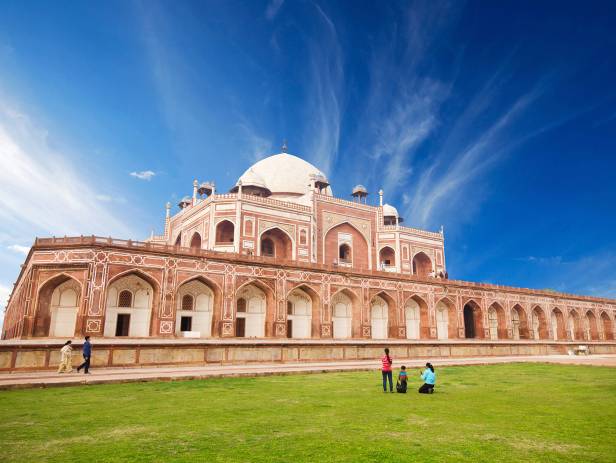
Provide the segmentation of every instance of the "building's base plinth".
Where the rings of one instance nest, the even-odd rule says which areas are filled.
[[[389,346],[392,357],[400,359],[429,358],[446,358],[544,355],[566,354],[581,345],[587,345],[591,354],[616,354],[616,342],[579,341],[581,342],[459,340],[455,341],[422,341],[400,340],[376,341],[353,340],[343,341],[321,340],[290,340],[284,339],[234,340],[154,339],[93,339],[92,367],[136,367],[197,365],[308,362],[332,362],[362,360],[374,360],[378,363],[384,348]],[[43,339],[0,341],[0,371],[24,371],[56,369],[59,363],[61,340]],[[73,353],[75,366],[81,363],[80,345],[75,343]]]

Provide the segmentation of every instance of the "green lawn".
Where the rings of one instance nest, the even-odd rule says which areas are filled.
[[[383,394],[380,389],[380,372],[345,373],[88,386],[0,392],[0,462],[8,462],[276,462],[335,462],[412,461],[428,462],[567,461],[573,462],[616,461],[616,369],[597,367],[526,364],[442,368],[437,371],[437,392],[432,395],[417,395],[417,370],[411,370],[412,388],[408,394]]]

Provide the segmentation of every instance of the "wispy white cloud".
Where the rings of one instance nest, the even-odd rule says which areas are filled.
[[[12,244],[12,245],[7,246],[7,249],[14,252],[26,255],[29,253],[30,247],[28,246],[24,246],[16,244]]]
[[[320,20],[321,32],[315,37],[309,40],[310,57],[309,90],[306,120],[307,124],[308,151],[312,161],[327,174],[331,173],[331,169],[335,164],[340,141],[341,113],[343,102],[343,82],[344,76],[343,55],[334,23],[326,13],[315,3],[315,9]]]
[[[480,177],[490,167],[503,158],[506,153],[515,146],[518,140],[508,137],[507,131],[520,116],[538,96],[538,90],[532,90],[516,100],[486,129],[478,133],[466,147],[459,149],[452,147],[450,152],[447,148],[439,151],[422,174],[413,192],[413,201],[407,211],[407,215],[412,213],[417,225],[424,226],[429,224],[435,213],[440,207],[446,207],[450,211],[468,200],[463,187],[471,182],[477,184]],[[472,206],[476,207],[481,198],[476,187],[475,190],[467,192],[473,195],[473,204],[469,205],[468,211],[472,210]],[[455,132],[451,137],[456,137]]]
[[[267,6],[265,14],[267,19],[271,21],[275,18],[278,13],[284,2],[284,0],[271,0]]]
[[[563,263],[563,259],[562,256],[534,256],[530,255],[532,256],[528,256],[517,258],[515,260],[523,262],[550,265],[557,265]]]
[[[258,133],[254,128],[245,118],[240,116],[242,120],[238,125],[238,127],[243,135],[244,143],[244,147],[243,149],[249,159],[253,162],[259,161],[267,156],[272,154],[273,150],[272,140],[265,137]]]
[[[387,31],[388,35],[375,41],[372,61],[369,69],[370,85],[352,148],[356,152],[362,154],[363,161],[379,167],[368,169],[364,166],[357,171],[363,178],[357,180],[372,183],[374,187],[384,189],[386,199],[400,190],[401,185],[408,185],[412,176],[416,174],[413,162],[418,151],[439,126],[441,106],[449,96],[451,85],[432,76],[427,63],[431,55],[430,50],[436,38],[443,35],[452,22],[456,20],[455,9],[445,5],[428,8],[426,4],[415,4],[404,14],[398,15],[401,21]],[[408,195],[404,204],[411,204]]]
[[[141,180],[150,181],[156,174],[156,173],[150,170],[144,170],[146,171],[135,172],[131,172],[129,175]],[[105,196],[103,195],[98,195],[101,196]],[[101,198],[96,198],[99,199]]]
[[[38,126],[25,113],[3,101],[0,105],[0,183],[4,192],[0,197],[0,219],[5,229],[15,236],[30,237],[37,233],[46,234],[86,234],[93,233],[116,234],[120,236],[130,236],[130,229],[95,198],[97,193],[91,188],[90,175],[87,170],[80,171],[66,154],[60,153],[51,148],[48,141],[49,135],[46,130]]]
[[[118,196],[107,194],[97,194],[96,196],[95,194],[95,199],[102,202],[109,203],[113,202],[114,203],[124,204],[127,202],[126,198],[122,196]]]

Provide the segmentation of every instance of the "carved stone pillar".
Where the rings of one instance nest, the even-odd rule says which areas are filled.
[[[158,325],[157,330],[159,336],[170,337],[174,335],[175,331],[176,316],[175,299],[177,290],[176,286],[177,276],[177,271],[174,259],[169,259],[166,263],[163,273],[160,306],[158,312]]]
[[[333,329],[331,311],[331,305],[330,282],[324,282],[321,286],[321,304],[319,316],[319,332],[321,338],[333,338]]]
[[[108,274],[108,258],[106,252],[100,252],[95,255],[94,260],[90,267],[87,284],[89,287],[89,296],[83,322],[83,334],[93,336],[104,336],[105,316],[106,290]]]
[[[436,339],[438,334],[437,335],[436,318],[435,299],[433,290],[428,293],[428,308],[429,330],[431,339]]]
[[[456,309],[456,314],[458,321],[458,337],[461,339],[465,339],[466,335],[465,330],[464,315],[463,310],[462,297],[458,294],[455,299]]]
[[[219,332],[221,337],[235,337],[235,319],[234,315],[236,308],[236,299],[235,295],[236,291],[236,277],[234,269],[231,265],[225,265],[225,270],[222,288],[222,317],[219,323]]]

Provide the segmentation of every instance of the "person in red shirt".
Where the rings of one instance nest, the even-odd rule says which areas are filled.
[[[385,355],[381,358],[382,364],[382,369],[383,391],[387,393],[387,381],[389,381],[389,388],[391,393],[393,393],[393,389],[392,366],[393,360],[389,354],[389,348],[384,348]]]

